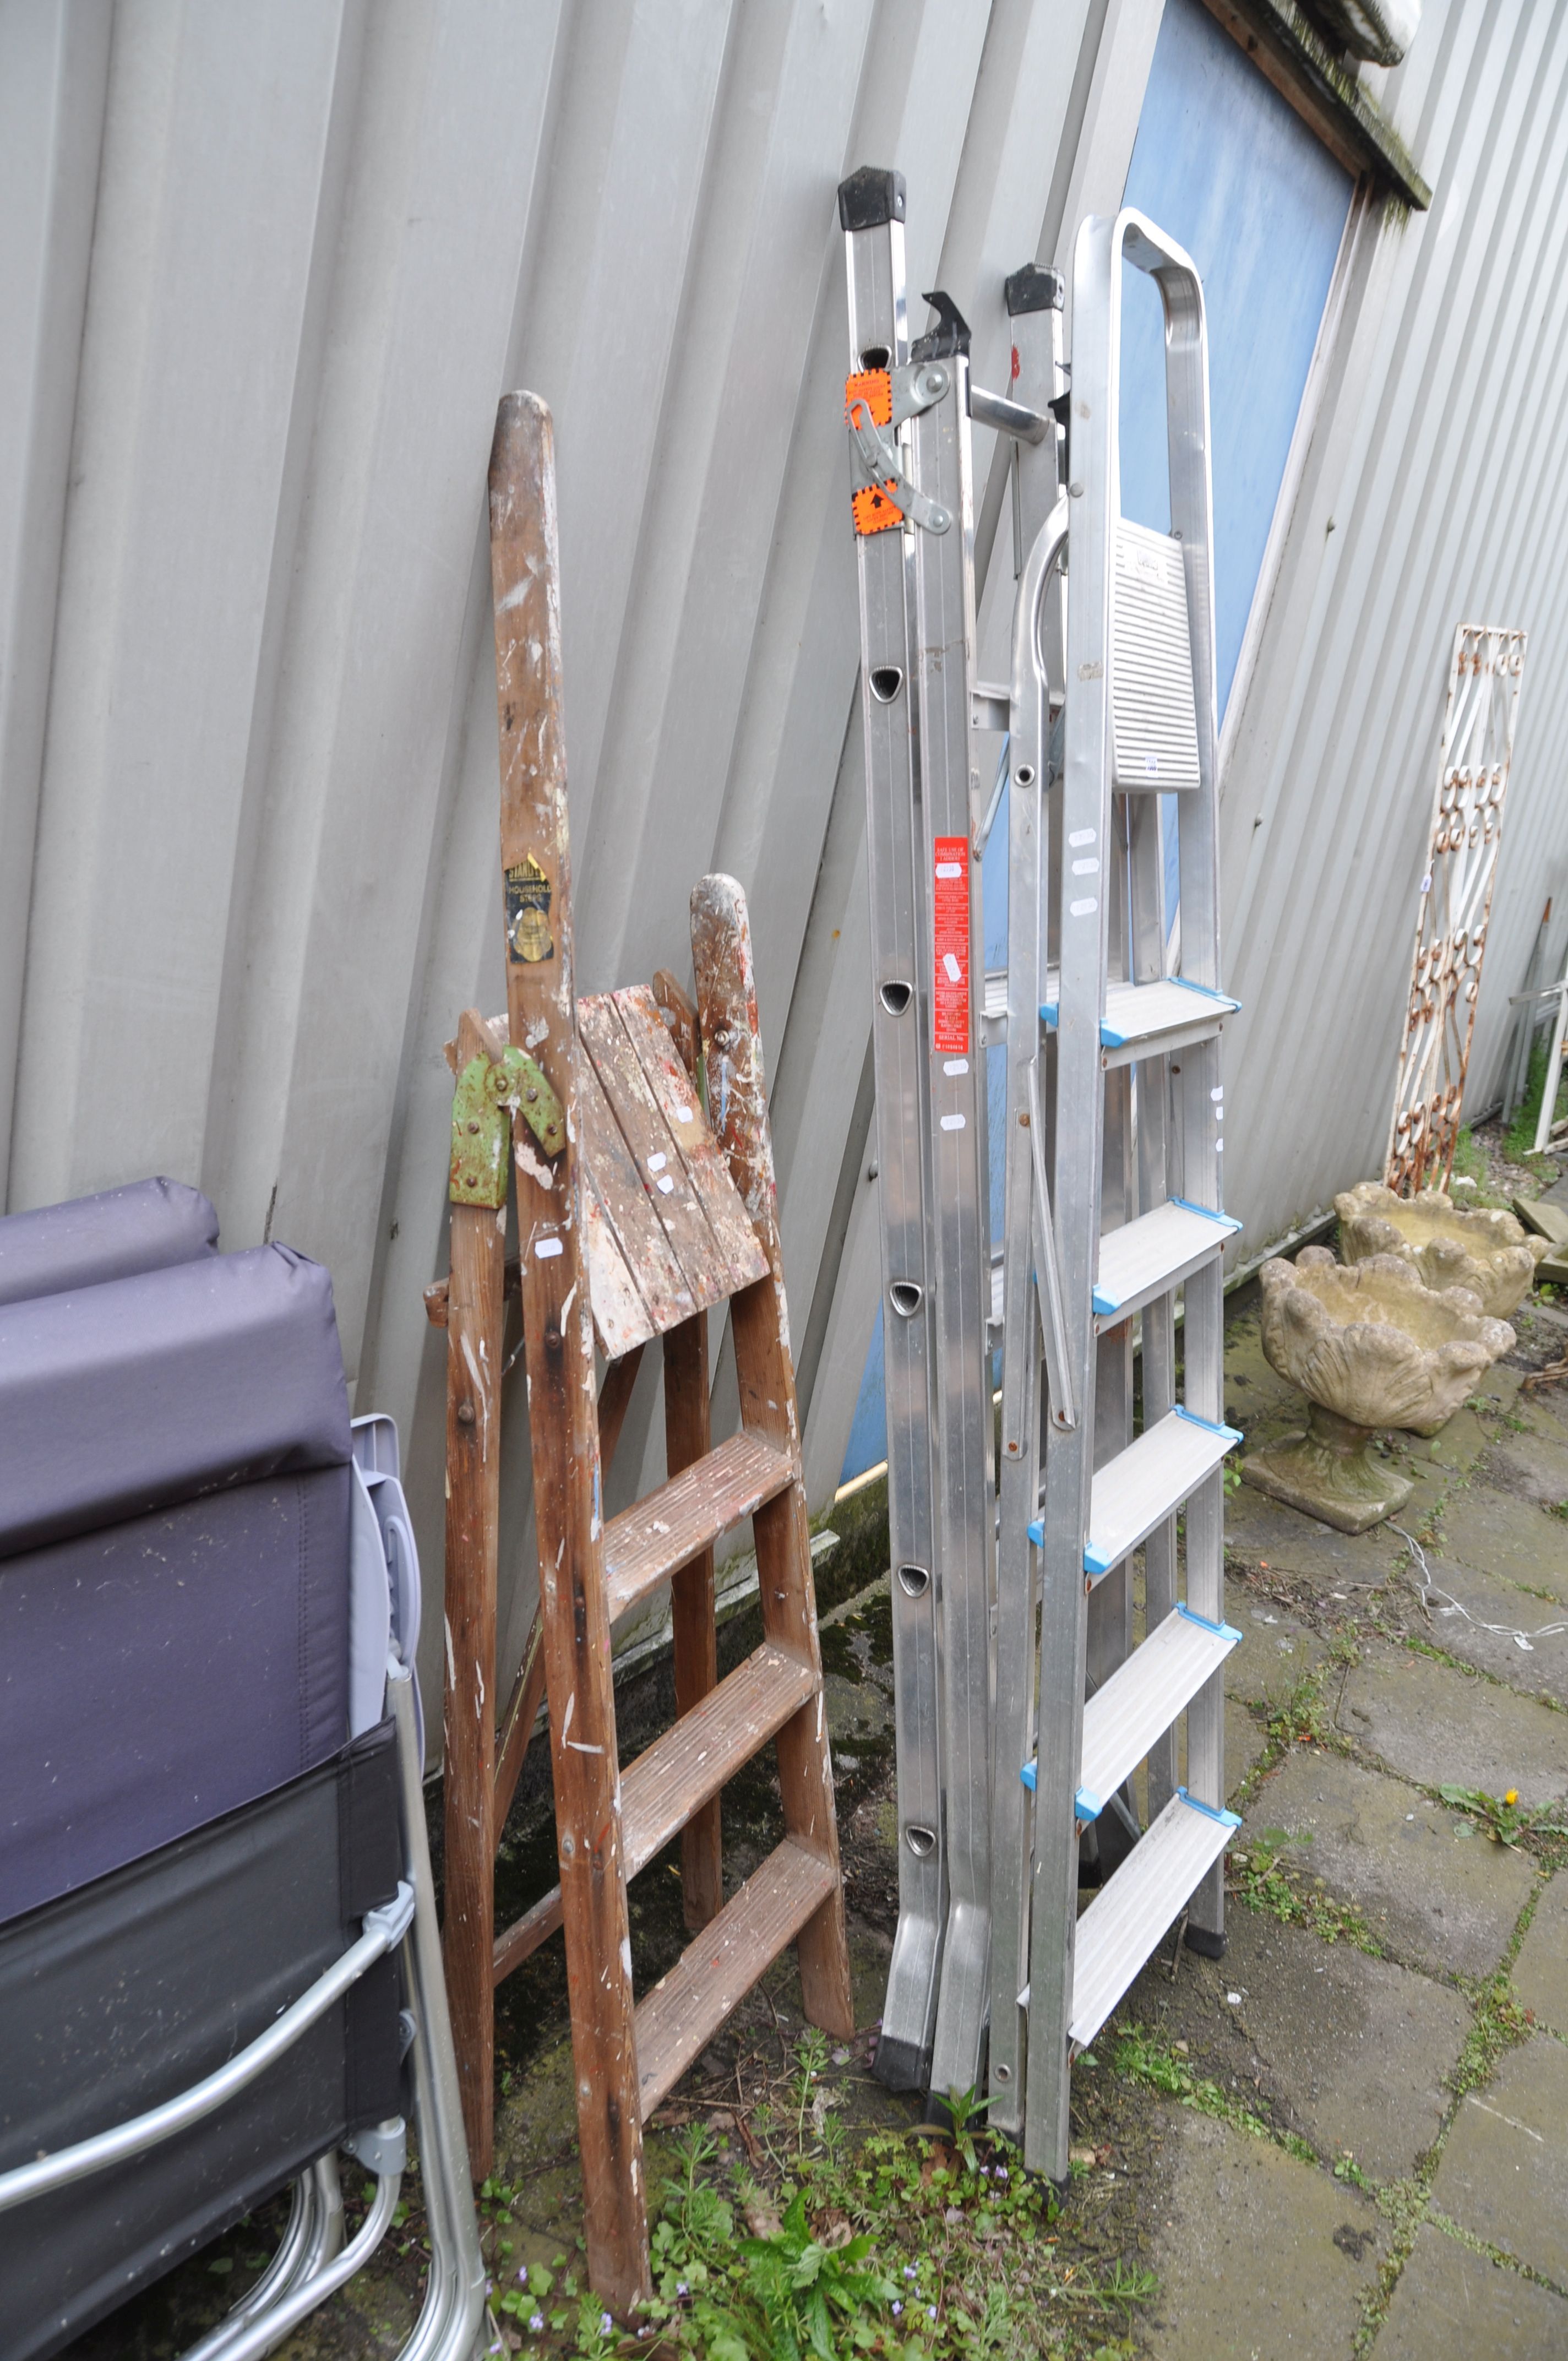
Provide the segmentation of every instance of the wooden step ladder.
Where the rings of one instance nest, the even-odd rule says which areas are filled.
[[[591,2283],[608,2302],[628,2308],[650,2285],[641,2125],[773,1960],[795,1941],[807,2017],[839,2037],[853,2028],[833,1793],[747,908],[733,880],[707,876],[691,897],[696,1023],[670,983],[575,1000],[552,427],[544,403],[519,393],[501,402],[490,469],[508,975],[506,1027],[466,1015],[459,1038],[449,1325],[447,1959],[476,2169],[490,2160],[491,1988],[558,1925],[565,1925]],[[504,1301],[504,1174],[465,1195],[465,1083],[482,1144],[486,1105],[510,1107],[540,1587],[539,1649],[529,1651],[496,1747],[493,1703],[499,1385]],[[493,1940],[493,1851],[539,1700],[539,1663],[548,1702],[561,1883],[513,1927]],[[621,1773],[619,1763],[609,1647],[614,1623],[670,1580],[677,1721]],[[603,1469],[644,1346],[663,1340],[668,1481],[613,1520],[603,1517]],[[685,1911],[699,1938],[641,2002],[633,1995],[626,1883],[682,1831]],[[718,1796],[723,1784],[771,1741],[776,1746],[785,1839],[729,1901],[723,1900]],[[748,1515],[753,1520],[763,1642],[723,1681],[717,1679],[713,1543]],[[709,1428],[708,1313],[729,1303],[742,1417],[740,1432],[714,1447]],[[708,1115],[664,1011],[706,1069]],[[609,1374],[596,1389],[596,1342]]]

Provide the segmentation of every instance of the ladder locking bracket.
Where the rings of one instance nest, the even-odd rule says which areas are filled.
[[[506,1203],[510,1112],[519,1111],[547,1156],[557,1156],[565,1144],[565,1118],[560,1101],[540,1066],[524,1052],[510,1046],[498,1064],[480,1052],[463,1069],[455,1092],[449,1189],[449,1202],[498,1210]]]
[[[950,390],[950,370],[939,362],[925,362],[887,371],[864,371],[847,381],[846,417],[869,485],[891,496],[896,512],[872,524],[861,522],[859,489],[854,499],[857,531],[876,530],[904,518],[938,536],[949,531],[953,519],[948,509],[920,492],[901,467],[895,437],[899,424],[934,406]]]

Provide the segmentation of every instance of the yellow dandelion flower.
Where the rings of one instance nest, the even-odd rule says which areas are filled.
[[[1518,1788],[1510,1788],[1506,1794],[1503,1799],[1506,1806],[1512,1806],[1518,1803]]]

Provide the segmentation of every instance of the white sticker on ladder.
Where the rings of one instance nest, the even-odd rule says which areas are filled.
[[[1069,914],[1077,918],[1094,914],[1098,908],[1097,898],[1085,898],[1072,901],[1069,905]]]
[[[949,983],[957,985],[962,982],[962,972],[959,960],[951,950],[943,953],[943,967]]]

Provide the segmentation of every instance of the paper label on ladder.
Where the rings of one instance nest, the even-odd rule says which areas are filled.
[[[969,843],[967,837],[938,837],[935,842],[935,873],[933,904],[935,970],[933,1003],[935,1051],[967,1055],[970,1049],[970,922]]]

